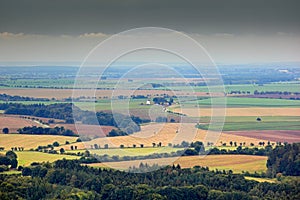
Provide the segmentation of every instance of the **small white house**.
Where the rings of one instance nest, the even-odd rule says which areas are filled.
[[[146,105],[151,105],[151,104],[150,100],[147,100]]]

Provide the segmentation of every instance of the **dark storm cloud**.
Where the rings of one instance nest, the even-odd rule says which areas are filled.
[[[173,0],[169,1],[157,0],[97,0],[4,0],[0,0],[0,32],[47,34],[53,35],[68,34],[76,35],[91,32],[115,33],[136,27],[151,26],[158,26],[175,29],[181,31],[205,34],[216,33],[259,33],[282,32],[300,32],[300,14],[299,10],[300,1],[296,0],[212,0],[203,1],[201,0],[185,1]]]

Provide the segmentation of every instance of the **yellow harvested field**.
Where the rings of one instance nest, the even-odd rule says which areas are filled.
[[[290,108],[270,107],[250,107],[252,108],[247,107],[244,107],[240,108],[226,108],[226,116],[300,116],[300,108]],[[173,110],[174,112],[183,113],[187,115],[192,117],[207,116],[212,116],[212,109],[210,108],[202,108],[198,109],[194,108],[174,108]],[[216,116],[220,115],[222,116],[224,112],[224,109],[220,108],[215,108],[214,111],[214,115]]]
[[[51,144],[56,141],[60,144],[65,144],[66,141],[69,141],[71,143],[76,141],[77,137],[60,136],[46,135],[35,135],[15,134],[0,134],[0,147],[4,147],[6,149],[4,150],[9,150],[13,147],[24,147],[26,151],[32,148],[36,148],[39,146],[44,146],[50,144]]]
[[[101,148],[103,148],[105,144],[108,144],[110,149],[111,147],[118,148],[122,145],[126,147],[131,147],[135,144],[138,148],[142,144],[146,147],[150,147],[153,143],[157,144],[161,142],[163,146],[168,146],[169,143],[176,144],[181,144],[182,141],[186,141],[190,142],[195,141],[202,141],[205,145],[208,142],[213,142],[216,146],[220,146],[226,142],[228,146],[230,141],[241,143],[246,142],[246,146],[250,146],[250,142],[256,145],[261,141],[267,142],[266,140],[262,140],[241,136],[234,135],[232,134],[220,133],[198,129],[195,128],[195,124],[189,123],[165,123],[153,123],[141,127],[141,131],[128,136],[108,137],[103,138],[99,138],[83,143],[77,143],[78,150],[79,149],[89,148],[95,144],[100,145]],[[70,145],[63,146],[66,150],[70,150]]]
[[[267,157],[263,156],[238,155],[209,155],[207,156],[185,156],[178,158],[180,159],[175,160],[175,158],[165,158],[155,159],[139,160],[116,162],[99,163],[89,164],[89,166],[98,167],[106,167],[124,170],[128,169],[130,167],[134,166],[138,167],[142,163],[147,163],[150,165],[156,164],[161,165],[171,165],[174,163],[175,165],[179,164],[183,168],[188,168],[196,166],[206,166],[210,168],[210,169],[227,170],[227,171],[231,169],[234,173],[240,173],[243,171],[248,171],[252,173],[256,171],[257,172],[262,172],[266,171],[266,167]]]

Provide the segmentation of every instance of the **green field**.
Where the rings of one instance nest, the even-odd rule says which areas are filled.
[[[271,122],[267,122],[261,121],[263,122],[258,122],[252,121],[254,122],[225,122],[223,129],[223,131],[234,131],[253,130],[300,130],[300,125],[299,121],[291,121]],[[215,130],[213,129],[219,130],[222,126],[222,125],[215,124],[211,125],[211,127],[207,124],[201,124],[197,126],[199,127],[198,128],[206,130],[210,128],[210,130]]]
[[[205,98],[198,100],[196,100],[186,101],[181,104],[181,107],[183,104],[185,108],[198,106],[201,107],[209,107],[212,105],[217,106],[221,105],[225,105],[228,107],[300,107],[300,101],[298,100],[277,99],[256,98],[246,98],[232,97],[229,97],[225,98]]]
[[[16,151],[16,153],[18,157],[18,165],[21,166],[27,166],[31,164],[33,162],[53,162],[57,160],[64,159],[62,158],[69,159],[76,159],[80,158],[76,156],[65,155],[55,154],[51,154],[39,152],[31,151],[26,151],[20,152]]]
[[[147,147],[143,148],[127,148],[119,149],[121,148],[115,149],[89,149],[89,150],[91,154],[104,155],[114,156],[117,155],[121,157],[126,156],[139,156],[148,155],[156,153],[168,153],[175,152],[181,150],[183,150],[183,148],[178,148],[166,147],[160,148],[156,147],[154,148]],[[66,151],[72,153],[83,152],[86,150],[74,150],[72,151]]]
[[[252,95],[255,90],[256,90],[260,92],[265,91],[278,91],[285,92],[283,91],[292,92],[299,92],[300,82],[290,82],[292,83],[286,82],[282,82],[284,83],[275,83],[265,84],[261,86],[256,84],[255,85],[251,84],[231,85],[225,85],[224,84],[225,92],[229,93],[232,91],[243,91],[247,92],[248,90]],[[209,92],[207,86],[198,86],[194,87],[190,86],[189,90],[193,89],[195,93],[196,92]],[[186,86],[176,86],[174,87],[173,87],[168,88],[174,90],[185,91],[186,90]],[[211,90],[219,90],[223,87],[217,86],[211,86]],[[156,88],[159,89],[165,89],[163,88]]]
[[[97,100],[97,102],[96,103],[88,102],[75,102],[74,104],[83,110],[94,110],[94,106],[95,106],[95,110],[111,110],[112,108],[115,110],[127,109],[125,108],[129,105],[129,109],[135,109],[148,110],[149,108],[149,106],[145,105],[141,105],[141,103],[143,103],[145,104],[147,100],[145,99],[128,99],[129,103],[128,105],[126,104],[125,104],[127,100],[123,100],[123,101],[119,103],[118,101],[113,102],[110,100]]]
[[[260,118],[263,120],[261,121],[266,122],[296,122],[300,123],[300,116],[265,116]],[[243,122],[251,123],[256,122],[257,117],[249,116],[226,116],[225,119],[225,123],[245,123]],[[211,119],[211,117],[205,116],[201,117],[200,118],[200,123],[209,123]],[[219,121],[223,119],[223,117],[219,117],[217,116],[213,118],[217,120],[215,121]]]

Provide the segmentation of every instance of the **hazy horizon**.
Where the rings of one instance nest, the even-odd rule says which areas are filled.
[[[149,2],[145,0],[140,1],[132,0],[126,1],[90,0],[83,2],[76,0],[71,1],[67,0],[55,1],[40,0],[16,1],[1,0],[0,15],[0,63],[10,62],[37,63],[53,62],[62,63],[66,62],[81,63],[85,57],[97,44],[113,35],[130,29],[142,27],[160,27],[172,29],[186,34],[201,44],[207,51],[216,63],[229,64],[237,64],[283,62],[299,62],[300,43],[299,2],[295,0],[285,1],[276,0],[258,1],[239,1],[235,0],[223,1],[198,1],[192,0],[185,2],[177,1]]]

